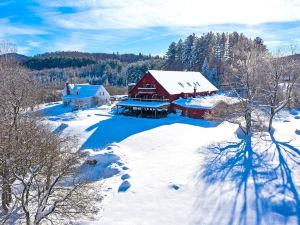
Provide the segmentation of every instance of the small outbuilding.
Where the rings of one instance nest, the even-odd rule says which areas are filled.
[[[208,119],[216,112],[220,110],[222,110],[221,111],[227,107],[234,107],[241,103],[240,99],[223,94],[212,94],[214,95],[206,96],[198,96],[194,98],[180,98],[172,102],[173,110],[174,110],[179,114],[183,116],[185,116],[193,118],[204,119]]]
[[[83,84],[72,84],[66,83],[63,92],[62,100],[64,105],[66,106],[68,105],[74,107],[74,108],[89,107],[106,104],[110,104],[110,96],[106,89],[101,85],[91,85],[87,83]]]

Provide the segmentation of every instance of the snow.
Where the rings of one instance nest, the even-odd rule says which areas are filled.
[[[215,95],[207,96],[199,96],[195,98],[189,98],[183,99],[185,98],[180,98],[172,102],[183,107],[190,108],[213,109],[217,104],[223,102],[230,105],[233,104],[239,103],[240,101],[239,99],[235,97],[231,97],[227,96],[224,94],[213,94]]]
[[[97,160],[96,166],[83,163],[81,173],[97,185],[104,196],[101,213],[92,220],[82,219],[81,224],[92,225],[137,225],[170,224],[174,225],[255,224],[299,224],[300,218],[300,203],[298,195],[300,184],[300,170],[299,166],[300,146],[300,135],[296,134],[294,130],[300,129],[300,120],[295,119],[293,115],[287,111],[281,113],[274,123],[275,130],[273,134],[264,133],[255,135],[251,139],[237,131],[237,126],[226,122],[219,124],[210,121],[193,119],[173,115],[160,119],[150,119],[134,118],[111,114],[111,106],[106,106],[71,112],[59,104],[54,103],[43,107],[40,112],[45,114],[45,122],[55,130],[78,137],[80,148],[88,154],[87,158]]]
[[[196,92],[208,92],[217,91],[218,89],[212,84],[199,72],[193,72],[171,71],[149,70],[149,72],[170,94],[191,93],[195,92],[194,91],[194,87],[196,87]]]
[[[162,102],[154,101],[153,102],[147,101],[128,100],[123,101],[119,102],[115,105],[122,106],[128,106],[141,107],[158,108],[165,106],[167,106],[171,103],[166,102]]]

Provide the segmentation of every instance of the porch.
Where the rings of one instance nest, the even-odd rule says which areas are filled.
[[[117,108],[116,111],[117,114],[122,114],[127,116],[131,116],[143,118],[159,118],[166,117],[168,113],[168,109],[170,104],[168,101],[162,101],[160,98],[160,101],[159,101],[155,99],[127,99],[129,100],[118,102],[116,105]]]

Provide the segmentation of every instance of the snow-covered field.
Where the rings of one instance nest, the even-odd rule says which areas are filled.
[[[283,112],[274,124],[275,130],[274,134],[263,133],[255,136],[250,139],[241,135],[237,131],[237,126],[226,122],[219,124],[210,121],[191,119],[173,115],[162,119],[144,119],[113,115],[109,106],[104,106],[75,112],[71,112],[59,103],[45,105],[41,110],[45,115],[46,119],[56,132],[62,132],[66,134],[75,135],[79,138],[79,148],[90,153],[89,157],[99,162],[94,166],[86,166],[85,170],[89,178],[96,184],[101,185],[105,196],[102,204],[103,209],[100,214],[95,216],[95,221],[82,221],[81,224],[126,225],[175,225],[196,224],[203,225],[226,224],[300,224],[300,198],[298,194],[300,187],[300,134],[295,130],[300,129],[300,111]]]

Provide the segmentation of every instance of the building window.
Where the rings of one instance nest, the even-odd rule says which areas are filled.
[[[192,85],[188,82],[186,83],[190,86]]]
[[[199,82],[196,82],[197,85],[200,86]]]
[[[182,87],[184,87],[184,85],[180,82],[177,83]]]

